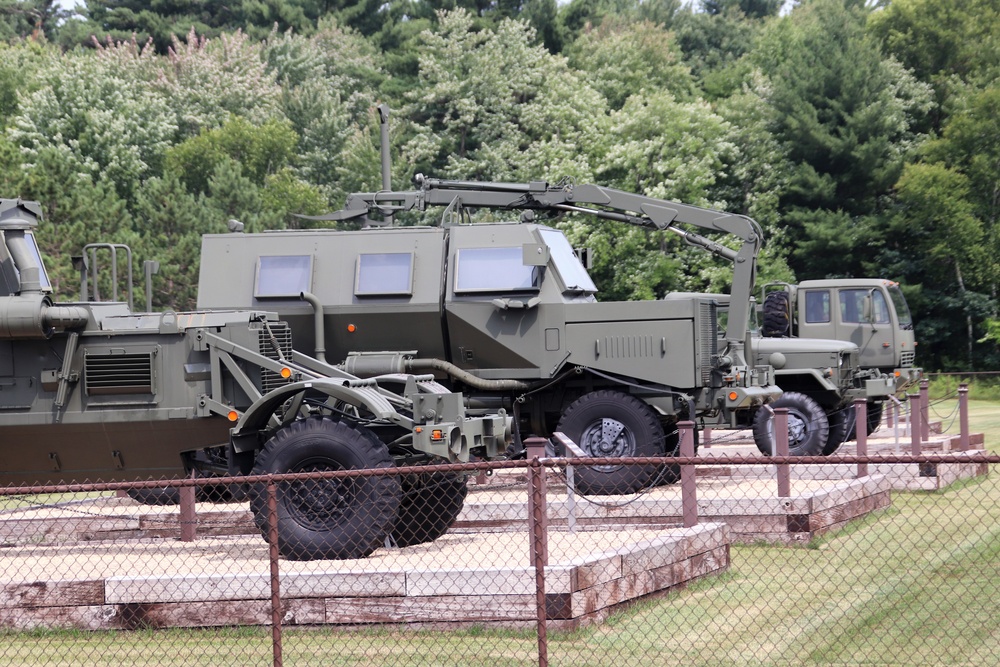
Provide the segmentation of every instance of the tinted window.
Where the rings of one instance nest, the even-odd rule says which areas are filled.
[[[867,289],[846,289],[840,291],[842,321],[850,323],[857,323],[866,321],[864,309],[865,300],[868,295],[872,294],[872,306],[871,321],[875,323],[889,323],[889,309],[884,295],[879,291]]]
[[[297,298],[301,292],[311,292],[311,268],[312,256],[259,256],[258,261],[255,289],[255,297],[292,297]]]
[[[541,235],[551,254],[552,261],[565,286],[565,290],[569,292],[584,292],[595,293],[597,289],[583,265],[578,258],[563,233],[557,230],[545,228],[539,228]]]
[[[500,291],[537,290],[539,272],[533,267],[523,265],[522,247],[515,248],[468,248],[458,250],[455,288],[455,292],[480,291]]]
[[[386,253],[382,254],[361,254],[358,258],[355,295],[408,295],[412,293],[412,263],[413,257],[411,253]]]
[[[808,323],[826,323],[830,322],[830,295],[829,291],[810,291],[805,293],[805,321]]]
[[[902,293],[897,285],[890,285],[888,289],[892,301],[895,306],[900,328],[905,329],[913,329],[912,320],[908,306]]]

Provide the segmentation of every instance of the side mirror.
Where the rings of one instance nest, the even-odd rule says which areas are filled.
[[[870,323],[874,321],[874,301],[873,294],[874,290],[869,290],[865,297],[864,296],[861,318],[862,322]]]

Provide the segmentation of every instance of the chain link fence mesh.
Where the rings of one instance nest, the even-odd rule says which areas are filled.
[[[302,457],[301,473],[208,482],[202,480],[6,489],[0,501],[0,665],[573,665],[979,665],[1000,663],[1000,640],[995,621],[1000,611],[1000,487],[988,467],[999,462],[973,434],[971,450],[959,450],[956,438],[933,434],[913,457],[904,424],[898,419],[868,437],[868,456],[857,456],[854,442],[845,443],[833,458],[767,459],[747,435],[716,431],[693,458],[676,459],[694,474],[693,498],[662,459],[608,459],[593,467],[580,460],[548,458],[464,465],[342,470],[319,455]],[[625,495],[580,493],[576,480],[640,477],[639,491]],[[929,405],[932,421],[949,422],[954,408],[945,403]],[[780,495],[776,462],[789,462],[789,492]]]

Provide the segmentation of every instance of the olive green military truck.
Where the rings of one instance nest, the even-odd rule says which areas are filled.
[[[0,484],[13,485],[176,478],[373,468],[498,456],[507,449],[511,420],[499,410],[476,416],[466,415],[463,398],[435,382],[430,375],[396,374],[364,380],[295,351],[288,325],[263,310],[196,312],[133,313],[126,303],[93,300],[57,304],[33,233],[42,212],[35,202],[3,198],[0,209]],[[435,474],[295,482],[278,486],[278,545],[284,557],[297,559],[364,557],[391,537],[399,546],[435,539],[454,521],[465,497],[465,479]],[[257,485],[249,490],[257,526],[267,535],[266,497]]]
[[[859,347],[851,341],[813,337],[809,338],[764,336],[752,317],[750,347],[756,364],[771,364],[775,371],[775,381],[784,393],[767,408],[758,410],[754,418],[753,433],[756,446],[763,454],[772,454],[774,449],[773,408],[783,407],[788,409],[789,453],[793,455],[819,456],[833,454],[843,442],[855,437],[855,413],[853,405],[856,399],[865,399],[868,405],[869,431],[879,423],[883,404],[895,391],[896,376],[878,369],[861,367]],[[729,295],[712,295],[718,300],[721,314],[725,315],[729,304]],[[665,298],[687,298],[683,295],[669,294]]]
[[[803,281],[797,284],[777,283],[765,285],[761,333],[766,337],[809,339],[821,338],[848,341],[858,346],[860,353],[859,363],[862,369],[876,369],[896,378],[895,393],[900,396],[921,379],[921,369],[915,365],[916,342],[913,322],[907,303],[898,283],[880,278],[860,278],[856,279],[831,279]]]
[[[417,177],[418,190],[349,195],[345,209],[323,218],[361,223],[358,231],[302,230],[203,236],[198,308],[248,308],[274,310],[289,324],[303,350],[336,357],[345,371],[364,377],[403,372],[429,372],[465,396],[469,409],[509,410],[519,435],[565,432],[589,457],[666,456],[678,454],[677,419],[684,418],[715,427],[748,428],[757,409],[780,395],[769,366],[747,361],[746,344],[756,261],[762,238],[758,225],[749,218],[591,185],[518,184],[444,181]],[[671,232],[733,264],[733,298],[726,329],[719,330],[716,299],[707,297],[637,302],[599,302],[595,285],[563,232],[538,220],[570,213]],[[677,477],[676,465],[649,466],[640,470],[614,465],[592,465],[577,471],[577,488],[589,494],[625,493]],[[440,212],[440,226],[387,226],[386,217],[408,211],[436,211]],[[520,221],[506,223],[474,222],[477,211],[494,219],[520,212]],[[737,238],[735,251],[690,229]]]

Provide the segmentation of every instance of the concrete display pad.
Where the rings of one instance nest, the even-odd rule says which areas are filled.
[[[97,545],[8,547],[0,559],[0,627],[25,630],[34,628],[123,629],[271,624],[271,584],[267,547],[259,538],[227,537],[184,543],[174,540],[141,540],[121,549],[110,543]],[[445,628],[484,624],[493,627],[532,627],[537,618],[536,573],[530,562],[527,534],[447,535],[435,542],[402,549],[380,549],[368,558],[348,561],[280,562],[281,624],[355,626],[392,623]],[[729,528],[723,524],[702,524],[697,527],[664,531],[638,527],[625,531],[585,531],[571,535],[555,532],[549,537],[549,565],[545,569],[545,608],[552,628],[570,629],[605,619],[612,612],[639,599],[660,594],[729,567]]]

